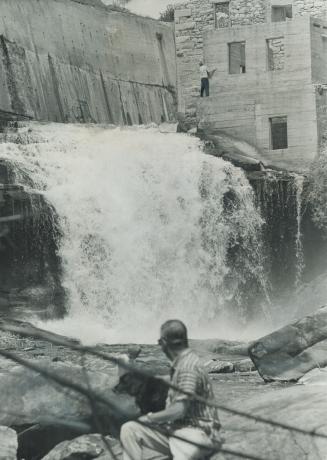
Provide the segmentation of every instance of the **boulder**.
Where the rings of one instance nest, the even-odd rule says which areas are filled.
[[[0,426],[0,460],[16,460],[17,456],[18,441],[16,432],[12,429],[4,426]]]
[[[93,413],[88,400],[75,392],[66,388],[64,392],[62,387],[41,375],[22,366],[16,366],[10,369],[0,369],[0,404],[1,408],[0,423],[7,426],[18,426],[37,423],[41,425],[48,424],[64,423],[65,420],[80,422],[88,421]],[[108,373],[94,372],[87,372],[80,366],[58,362],[54,363],[47,360],[39,360],[38,365],[45,369],[69,380],[74,383],[83,384],[87,387],[89,383],[91,389],[101,395],[119,401],[120,406],[128,415],[132,419],[138,412],[134,399],[119,395],[111,390],[117,382],[117,377]]]
[[[164,122],[159,125],[159,131],[162,133],[176,133],[177,131],[178,124],[173,122]]]
[[[234,371],[243,373],[246,372],[252,372],[256,370],[255,366],[250,358],[248,358],[234,363]]]
[[[209,374],[216,373],[231,373],[236,372],[245,373],[255,371],[255,367],[250,358],[236,361],[222,361],[217,359],[213,359],[205,363],[205,366]]]
[[[236,357],[248,356],[248,350],[249,344],[246,342],[232,341],[228,340],[216,339],[208,339],[206,340],[190,340],[190,345],[195,351],[201,355],[214,355],[231,356]]]
[[[120,460],[122,457],[122,451],[120,443],[116,440],[107,435],[105,438],[105,443],[101,435],[97,434],[91,434],[89,435],[84,435],[70,441],[65,441],[59,444],[44,457],[43,460],[61,460],[84,459],[111,460]],[[114,456],[110,454],[107,447],[107,442],[110,447]]]
[[[40,458],[60,442],[74,438],[79,435],[89,433],[98,429],[98,423],[94,423],[93,413],[90,402],[87,398],[74,391],[52,382],[38,373],[17,365],[13,367],[0,366],[0,424],[13,427],[19,434],[19,452],[20,458]],[[114,386],[118,383],[117,369],[113,368],[110,372],[85,371],[81,366],[46,360],[37,360],[37,365],[50,372],[67,379],[71,382],[91,388],[95,393],[113,400],[123,412],[112,411],[107,405],[97,403],[96,411],[100,425],[105,433],[118,436],[121,424],[139,415],[140,411],[136,404],[135,397],[113,391]]]
[[[319,460],[327,458],[327,438],[320,438],[310,434],[306,435],[290,430],[283,429],[243,417],[221,413],[221,418],[223,430],[222,434],[225,439],[224,448],[240,452],[246,456],[272,460]],[[326,415],[327,407],[326,388],[318,385],[295,385],[288,388],[271,388],[259,393],[254,397],[244,400],[241,407],[234,407],[253,416],[258,416],[305,430],[308,432],[312,431],[327,436],[327,422]],[[236,456],[224,455],[224,460],[235,460]],[[220,455],[212,458],[212,460],[221,459]]]
[[[296,322],[287,326],[252,343],[249,348],[249,354],[259,373],[265,381],[298,381],[305,373],[318,366],[323,367],[327,365],[327,343],[323,342],[327,339],[327,307],[322,307],[313,315],[307,316]]]
[[[227,361],[213,360],[208,361],[210,362],[205,363],[205,367],[207,371],[209,374],[216,373],[230,373],[234,372],[234,364],[231,362]]]

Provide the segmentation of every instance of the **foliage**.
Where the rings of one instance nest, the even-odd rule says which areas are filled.
[[[171,4],[169,4],[166,9],[166,10],[161,13],[159,17],[159,20],[165,22],[174,22],[174,6]]]
[[[327,233],[327,146],[316,160],[313,165],[311,169],[311,175],[312,183],[310,192],[309,199],[313,212],[313,217],[314,221],[319,228],[323,230]]]
[[[102,0],[102,2],[106,5],[109,10],[123,12],[127,12],[129,11],[126,6],[131,0],[113,0],[109,2],[108,0]]]

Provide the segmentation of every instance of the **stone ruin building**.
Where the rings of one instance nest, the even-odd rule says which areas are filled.
[[[190,0],[177,6],[175,13],[175,24],[178,85],[178,110],[183,113],[189,121],[211,130],[222,132],[247,142],[257,148],[270,164],[297,171],[305,171],[326,139],[327,114],[327,1],[317,0]],[[199,61],[204,60],[209,69],[218,68],[210,82],[210,97],[199,99]]]

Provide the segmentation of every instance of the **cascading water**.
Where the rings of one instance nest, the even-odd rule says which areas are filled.
[[[62,235],[59,252],[63,265],[63,284],[67,292],[68,314],[64,320],[51,322],[46,326],[61,333],[74,335],[86,340],[125,341],[147,342],[156,338],[161,321],[177,316],[188,324],[193,337],[216,336],[219,330],[223,331],[227,321],[237,318],[243,323],[248,314],[247,305],[253,303],[253,298],[263,297],[266,288],[263,270],[260,235],[262,220],[255,207],[253,191],[241,170],[222,160],[202,153],[200,141],[187,135],[161,133],[155,127],[122,129],[103,127],[53,124],[43,125],[32,123],[24,132],[9,134],[0,147],[0,156],[17,164],[24,173],[19,179],[26,185],[24,174],[30,177],[37,188],[41,190],[58,214]]]
[[[300,285],[304,268],[304,258],[302,236],[302,198],[304,182],[304,177],[296,174],[294,181],[295,182],[296,194],[297,221],[296,244],[296,258],[297,262],[296,267],[296,273],[295,286],[297,289]]]

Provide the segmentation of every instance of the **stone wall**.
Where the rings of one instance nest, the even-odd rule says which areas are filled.
[[[323,0],[229,0],[191,0],[176,5],[175,18],[177,58],[177,76],[179,88],[178,101],[178,111],[185,113],[187,119],[192,123],[196,123],[196,107],[199,96],[199,61],[203,59],[205,54],[203,49],[204,35],[209,31],[221,25],[233,27],[269,22],[271,21],[271,6],[293,5],[293,17],[308,14],[324,18],[327,13],[327,2]],[[220,11],[226,14],[225,3],[229,3],[229,17],[227,21],[224,16],[222,20],[215,18],[215,11]]]
[[[315,17],[321,17],[325,19],[326,19],[327,15],[327,2],[324,0],[294,0],[291,2],[287,2],[289,3],[293,3],[294,8],[295,10],[295,14],[303,15],[304,14],[309,14]]]
[[[0,111],[30,116],[35,119],[63,122],[97,122],[120,124],[133,124],[157,122],[174,118],[175,108],[176,74],[174,34],[171,26],[131,14],[110,11],[99,1],[77,0],[0,0],[1,13],[0,22]]]
[[[268,53],[268,62],[269,70],[273,71],[278,70],[283,70],[285,65],[285,46],[284,41],[282,37],[278,38],[267,39],[267,44],[269,52]]]

